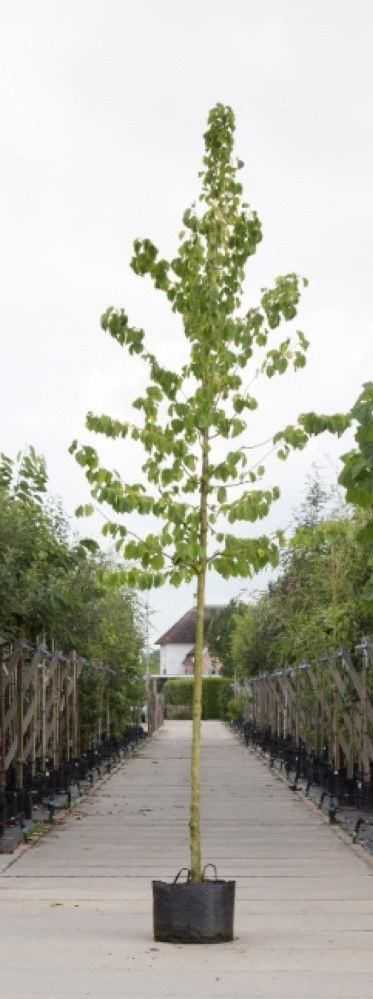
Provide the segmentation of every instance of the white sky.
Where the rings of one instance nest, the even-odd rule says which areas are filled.
[[[257,440],[287,423],[305,409],[330,412],[347,409],[358,395],[363,381],[372,377],[371,294],[373,207],[371,188],[373,152],[371,102],[373,87],[373,8],[370,0],[303,0],[155,0],[64,0],[2,0],[0,33],[1,155],[1,314],[0,449],[11,455],[30,442],[47,458],[51,492],[60,495],[69,514],[90,496],[83,473],[66,451],[73,438],[89,439],[83,423],[87,409],[127,418],[131,399],[142,389],[142,363],[130,359],[99,327],[99,316],[109,304],[124,305],[132,323],[146,329],[151,347],[168,363],[181,364],[180,326],[160,294],[128,268],[134,237],[150,236],[165,255],[174,254],[183,211],[196,195],[207,110],[219,100],[234,107],[237,124],[236,152],[246,161],[241,176],[247,198],[263,220],[264,240],[247,270],[247,304],[257,304],[258,290],[279,274],[293,269],[311,279],[296,322],[311,341],[308,366],[303,372],[267,382],[262,388],[263,405],[252,431]],[[316,460],[332,481],[338,472],[338,457],[351,443],[320,438],[283,465],[274,459],[268,466],[268,483],[279,483],[282,494],[267,527],[285,526],[303,494],[306,475]],[[158,635],[193,603],[193,586],[149,595]],[[132,479],[138,463],[126,446],[93,439],[103,459]],[[210,576],[207,601],[223,603],[242,588]],[[91,533],[92,521],[78,522],[79,531]],[[241,584],[251,590],[263,584],[263,578]]]

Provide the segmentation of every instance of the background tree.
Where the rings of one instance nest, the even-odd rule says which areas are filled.
[[[208,648],[211,656],[217,658],[222,664],[222,671],[224,676],[231,677],[235,676],[236,672],[237,662],[232,645],[232,636],[236,633],[239,619],[244,616],[246,622],[247,605],[242,601],[238,599],[232,599],[228,604],[217,611],[214,615],[209,626],[207,637]]]
[[[363,390],[351,411],[351,417],[357,424],[355,436],[357,447],[341,457],[344,467],[339,477],[339,482],[346,488],[346,499],[361,511],[361,524],[357,535],[357,539],[366,557],[368,570],[368,576],[363,593],[363,598],[373,612],[373,382],[369,382],[363,385]]]
[[[151,649],[147,656],[147,661],[146,663],[147,667],[147,671],[152,674],[156,675],[160,673],[160,649]]]
[[[104,589],[100,599],[97,603],[97,617],[90,641],[87,646],[87,658],[95,662],[109,664],[111,673],[99,675],[99,682],[88,682],[88,677],[83,677],[81,688],[80,717],[88,741],[93,735],[94,721],[99,712],[103,729],[116,737],[122,734],[125,722],[138,722],[140,709],[145,700],[145,683],[143,679],[144,667],[144,630],[143,611],[135,595],[122,587],[118,589]],[[96,710],[92,710],[92,701],[93,690],[96,698]]]
[[[336,499],[335,487],[328,490],[317,477],[309,482],[306,498],[295,515],[294,528],[287,545],[281,553],[279,576],[269,583],[265,592],[251,599],[249,604],[241,603],[240,614],[227,614],[223,641],[228,649],[229,662],[240,679],[259,673],[296,665],[305,660],[311,661],[328,652],[333,652],[341,646],[352,646],[358,642],[362,634],[370,632],[373,623],[370,609],[363,597],[369,571],[365,554],[359,543],[360,516]]]
[[[269,378],[284,373],[290,363],[296,369],[304,367],[307,341],[303,333],[297,330],[293,347],[289,336],[276,341],[275,334],[282,320],[291,321],[296,317],[301,286],[308,283],[292,272],[276,279],[273,289],[263,289],[260,304],[240,315],[244,269],[262,237],[259,218],[242,199],[242,188],[236,175],[243,163],[233,157],[234,117],[231,108],[218,104],[209,113],[201,178],[200,213],[194,203],[184,214],[177,255],[170,261],[163,259],[150,239],[135,240],[131,265],[136,275],[147,275],[166,296],[174,312],[181,316],[190,356],[179,372],[169,370],[145,347],[143,330],[131,326],[124,310],[110,307],[102,317],[101,326],[132,354],[141,355],[150,372],[145,394],[132,403],[142,416],[136,424],[89,412],[87,429],[121,440],[128,436],[142,445],[145,453],[141,482],[123,481],[119,474],[101,466],[95,448],[73,442],[71,450],[85,470],[94,499],[111,507],[115,515],[103,527],[133,564],[119,577],[128,584],[146,588],[168,581],[175,586],[195,579],[197,589],[190,826],[191,834],[191,876],[194,883],[201,880],[200,803],[199,768],[203,632],[206,574],[212,568],[224,577],[248,577],[269,564],[278,565],[280,534],[239,537],[231,525],[262,520],[279,494],[277,486],[264,489],[255,485],[265,472],[259,461],[250,469],[248,455],[255,442],[241,438],[248,426],[244,415],[258,407],[249,386],[258,369]],[[279,457],[285,458],[290,449],[304,447],[316,419],[313,414],[275,434],[273,441]],[[155,517],[155,527],[140,538],[120,516],[134,512]],[[343,418],[323,418],[325,427],[341,433],[344,428]],[[93,511],[90,505],[79,510],[83,514]]]
[[[110,675],[87,667],[81,673],[79,682],[81,734],[83,745],[105,728],[109,718],[111,734],[120,735],[126,723],[133,719],[144,700],[143,663],[144,626],[143,611],[136,596],[123,587],[118,590],[109,589],[103,585],[101,575],[114,564],[93,542],[72,538],[69,523],[59,502],[52,500],[47,494],[47,472],[44,460],[31,447],[24,455],[20,454],[15,462],[5,454],[0,457],[0,635],[14,641],[21,636],[34,643],[38,639],[52,640],[66,653],[75,652],[88,661],[110,665]]]
[[[69,626],[73,625],[76,634],[82,622],[81,617],[87,598],[97,586],[86,547],[80,542],[68,543],[69,527],[60,504],[50,500],[47,494],[47,474],[44,460],[31,447],[26,454],[17,456],[16,462],[3,454],[0,458],[0,545],[2,556],[0,566],[0,623],[2,631],[14,638],[23,635],[33,641],[43,633],[59,639],[61,628],[65,630],[62,638],[65,646]]]

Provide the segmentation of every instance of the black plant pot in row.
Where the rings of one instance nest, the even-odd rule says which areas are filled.
[[[201,883],[191,883],[190,872],[184,868],[177,874],[172,884],[161,881],[153,881],[153,907],[154,937],[155,941],[186,943],[219,943],[233,940],[235,881],[225,881],[217,878],[215,865],[205,865]],[[205,875],[206,869],[211,866],[215,870],[215,880],[207,879]],[[185,870],[187,874],[187,880],[183,882],[178,881]]]

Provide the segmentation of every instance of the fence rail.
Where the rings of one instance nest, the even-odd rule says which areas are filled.
[[[337,812],[355,840],[363,826],[367,848],[373,849],[372,829],[373,823],[373,641],[365,637],[353,650],[341,649],[333,655],[324,656],[314,665],[304,663],[296,668],[285,669],[254,677],[241,688],[247,695],[244,716],[232,723],[232,727],[241,735],[245,742],[259,749],[271,766],[277,766],[285,774],[293,791],[301,790],[314,797],[320,808],[327,806],[330,822],[336,821]]]
[[[120,740],[110,738],[109,694],[103,707],[104,718],[98,721],[97,739],[88,747],[80,745],[78,687],[79,676],[84,668],[88,666],[109,676],[113,671],[107,665],[90,663],[74,654],[68,656],[53,648],[49,649],[43,644],[32,645],[23,638],[12,645],[0,637],[0,836],[8,821],[20,820],[21,826],[25,818],[31,818],[33,804],[47,795],[50,808],[56,794],[63,794],[71,801],[71,785],[94,775],[97,760],[106,760],[106,766],[122,751],[137,742],[145,733],[140,726],[127,726]]]
[[[333,765],[335,770],[345,769],[347,777],[351,778],[358,772],[367,782],[373,778],[373,641],[365,637],[354,650],[340,649],[335,654],[322,657],[315,665],[304,663],[295,668],[286,669],[253,677],[249,683],[252,699],[248,717],[257,728],[267,730],[274,736],[291,741],[297,746],[300,742],[316,757],[327,754],[329,762]]]
[[[73,656],[68,658],[58,651],[47,649],[44,645],[33,646],[21,639],[13,647],[1,640],[0,651],[0,791],[5,789],[7,772],[12,768],[15,772],[16,782],[19,789],[23,789],[25,764],[31,764],[32,771],[37,765],[43,769],[47,758],[51,760],[55,769],[62,760],[67,761],[79,754],[78,691],[78,678],[84,663]]]

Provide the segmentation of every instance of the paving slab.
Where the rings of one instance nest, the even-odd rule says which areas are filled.
[[[219,722],[203,722],[202,795],[204,862],[217,862],[220,876],[237,879],[235,938],[231,944],[200,946],[161,944],[152,941],[151,878],[171,879],[178,869],[188,864],[189,765],[191,726],[189,722],[169,722],[47,835],[16,855],[0,857],[0,999],[84,999],[196,999],[346,999],[373,999],[373,861],[336,835],[317,811],[295,794]]]

